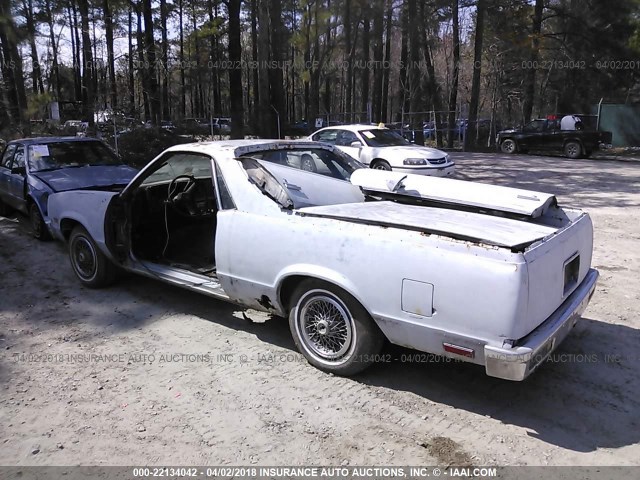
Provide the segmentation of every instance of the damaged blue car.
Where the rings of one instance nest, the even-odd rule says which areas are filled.
[[[87,189],[101,189],[118,191],[128,184],[138,171],[124,164],[120,158],[106,145],[99,140],[85,137],[43,137],[14,140],[7,144],[0,158],[0,215],[7,215],[13,208],[29,216],[35,239],[46,240],[50,238],[47,202],[50,194],[63,191]]]

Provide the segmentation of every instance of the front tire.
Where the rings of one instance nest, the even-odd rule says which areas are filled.
[[[391,171],[392,170],[390,165],[387,161],[381,160],[376,160],[376,161],[372,163],[371,168],[374,169],[387,171]]]
[[[40,211],[36,203],[31,203],[29,210],[29,216],[32,229],[33,237],[41,241],[45,241],[50,240],[51,237],[48,230]]]
[[[501,151],[506,154],[513,154],[517,153],[517,145],[514,139],[505,139],[501,144]]]
[[[117,273],[117,268],[99,249],[97,245],[85,228],[81,226],[76,226],[73,230],[69,238],[68,246],[71,265],[74,272],[83,285],[90,288],[98,288],[105,287],[111,284],[115,281]]]
[[[575,141],[570,141],[565,144],[564,151],[566,156],[571,159],[576,159],[580,157],[582,153],[582,149],[580,144]]]
[[[294,293],[289,319],[290,329],[295,343],[298,349],[312,365],[323,371],[344,376],[352,375],[361,372],[375,362],[376,356],[382,348],[384,336],[368,313],[356,299],[338,287],[319,280],[310,279],[302,282]]]

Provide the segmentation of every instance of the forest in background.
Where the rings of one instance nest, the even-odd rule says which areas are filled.
[[[526,122],[531,118],[556,113],[586,113],[601,100],[618,103],[637,103],[640,99],[640,0],[549,0],[33,0],[0,0],[0,124],[28,133],[30,120],[43,118],[49,101],[80,102],[82,119],[93,124],[95,112],[113,111],[158,125],[162,120],[227,116],[232,118],[231,138],[240,138],[247,133],[271,138],[305,118],[311,130],[316,117],[346,123],[361,121],[409,123],[419,129],[438,112],[437,121],[451,124],[465,118],[471,126],[485,120],[505,126]]]

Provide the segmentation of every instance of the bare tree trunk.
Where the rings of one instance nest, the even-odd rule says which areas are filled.
[[[373,82],[372,105],[372,117],[374,122],[381,122],[382,118],[382,90],[383,70],[381,65],[383,60],[384,46],[383,40],[384,30],[383,26],[384,16],[384,0],[375,0],[373,4],[373,29],[372,33],[373,39]]]
[[[536,0],[535,3],[532,27],[532,39],[530,58],[532,67],[526,71],[524,99],[523,106],[523,123],[527,123],[531,119],[535,94],[536,70],[533,65],[537,64],[539,56],[540,42],[540,38],[544,5],[544,0]]]
[[[382,122],[382,78],[383,72],[382,63],[384,52],[384,0],[375,0],[373,4],[373,30],[372,34],[373,38],[373,91],[371,97],[371,101],[373,121],[377,123]]]
[[[277,125],[282,125],[286,114],[283,87],[283,78],[281,66],[284,58],[283,51],[285,44],[283,36],[282,11],[282,4],[281,0],[271,0],[269,3],[269,18],[270,46],[271,60],[274,65],[269,71],[269,78],[271,121],[272,128],[270,133],[272,137],[281,135]]]
[[[142,101],[145,120],[151,120],[151,114],[149,93],[148,78],[146,72],[144,49],[144,42],[142,26],[142,10],[141,1],[138,1],[136,6],[137,24],[137,31],[136,35],[137,39],[138,63],[139,64],[137,69],[140,80],[142,95]]]
[[[30,131],[30,125],[28,119],[26,118],[27,104],[22,65],[22,60],[19,54],[18,47],[18,40],[16,27],[11,14],[11,5],[9,0],[0,0],[0,41],[2,44],[3,61],[1,65],[3,77],[7,85],[8,95],[10,102],[10,110],[12,119],[23,132],[28,135]]]
[[[109,73],[111,108],[115,111],[118,106],[118,100],[115,70],[114,48],[113,27],[113,22],[112,13],[110,9],[110,0],[103,0],[103,8],[106,40],[107,52],[107,61]]]
[[[229,68],[229,87],[231,111],[231,139],[243,138],[244,120],[243,94],[242,77],[242,71],[239,65],[242,51],[241,40],[240,13],[241,9],[241,0],[228,0],[229,25],[228,54],[230,64],[237,68]]]
[[[483,44],[484,24],[484,19],[486,12],[486,0],[478,0],[476,11],[476,24],[474,44],[474,61],[468,123],[465,136],[465,150],[476,145],[477,141],[476,128],[478,113],[480,90],[481,71]]]
[[[314,5],[313,24],[316,28],[313,51],[313,60],[318,64],[311,68],[310,77],[309,100],[309,108],[310,116],[313,122],[319,115],[319,108],[320,74],[321,68],[319,64],[320,46],[319,36],[317,33],[319,7],[319,3],[317,0]]]
[[[2,87],[0,90],[0,125],[8,124],[12,122],[11,114],[10,114],[8,105],[10,105],[9,96],[9,78],[5,77],[5,65],[1,38],[0,41],[0,72],[2,80]],[[14,123],[18,123],[17,121]]]
[[[47,22],[49,30],[49,35],[52,48],[52,69],[51,76],[53,85],[51,86],[53,91],[54,91],[56,100],[61,100],[60,89],[59,63],[58,60],[58,43],[55,37],[53,15],[51,4],[51,0],[45,0],[45,13],[47,18]]]
[[[214,111],[221,112],[222,110],[221,78],[221,76],[216,68],[214,71],[214,83],[213,87],[214,101]],[[220,58],[220,46],[219,35],[216,34],[214,41],[215,46],[214,51],[216,60]],[[219,15],[219,2],[216,2],[214,8],[214,15],[217,19]]]
[[[456,115],[457,98],[459,78],[460,60],[460,45],[459,22],[459,0],[452,0],[452,22],[453,44],[453,74],[449,98],[448,131],[447,144],[450,149],[453,145],[454,139]]]
[[[95,69],[90,34],[89,15],[88,0],[78,0],[79,11],[81,18],[82,42],[83,61],[82,76],[82,80],[83,120],[87,121],[91,127],[94,125],[94,116],[95,98],[94,83]]]
[[[258,67],[252,69],[253,110],[250,117],[250,125],[252,132],[258,132],[258,121],[260,117],[259,113],[260,105],[259,69]],[[252,60],[256,66],[259,58],[258,55],[258,39],[257,20],[258,16],[257,5],[257,0],[251,0],[251,42]]]
[[[200,39],[198,33],[198,28],[197,24],[198,20],[197,15],[197,5],[192,2],[192,26],[193,32],[192,39],[194,47],[195,59],[195,76],[192,71],[191,77],[192,81],[192,96],[195,108],[192,113],[198,117],[204,116],[204,90],[203,86],[200,47]]]
[[[156,59],[156,48],[154,40],[152,12],[151,0],[143,0],[144,34],[144,44],[147,62],[145,65],[145,71],[148,79],[150,112],[152,124],[159,125],[161,120],[160,101],[158,93],[158,85],[157,78],[155,73],[157,64]]]
[[[353,121],[352,112],[352,97],[353,93],[352,89],[353,81],[352,79],[353,75],[353,52],[352,37],[351,33],[352,29],[351,21],[351,0],[344,0],[344,12],[343,16],[344,24],[345,51],[347,55],[346,87],[345,97],[345,109],[347,112],[346,123],[350,123]]]
[[[401,51],[400,60],[399,83],[397,94],[398,98],[398,102],[401,106],[402,112],[408,112],[410,108],[409,102],[410,98],[410,92],[408,86],[408,76],[407,72],[408,56],[409,21],[408,0],[404,0],[402,8],[401,21]],[[401,116],[397,119],[401,121]]]
[[[332,112],[331,92],[331,88],[332,78],[328,73],[324,75],[324,92],[323,105],[324,109],[328,114]],[[331,23],[328,19],[326,27],[326,33],[325,50],[330,51],[332,47],[331,28]],[[327,0],[327,4],[326,6],[328,12],[331,8],[331,0]]]
[[[135,90],[134,67],[133,33],[133,2],[130,2],[128,10],[128,66],[129,104],[129,112],[130,116],[135,116]]]
[[[297,108],[296,95],[296,83],[297,71],[295,63],[296,57],[296,49],[294,44],[292,43],[290,47],[290,62],[289,79],[290,93],[289,118],[289,122],[296,121],[297,117],[296,106]],[[293,0],[291,4],[291,16],[292,20],[291,24],[290,37],[296,32],[298,28],[295,15],[297,10],[297,1]]]
[[[382,92],[381,111],[382,121],[387,121],[389,117],[388,107],[389,91],[389,81],[391,65],[391,45],[392,23],[392,19],[393,5],[392,0],[387,0],[385,41],[384,56],[385,65],[383,73],[382,86]]]
[[[407,7],[408,20],[409,63],[409,86],[410,92],[409,109],[412,114],[410,118],[410,127],[417,136],[423,132],[421,118],[415,113],[420,111],[422,106],[422,97],[420,73],[419,67],[420,61],[420,45],[419,24],[420,20],[416,3],[416,0],[408,0]],[[415,142],[420,142],[418,137]]]
[[[80,38],[78,30],[77,10],[74,2],[70,2],[67,7],[69,19],[70,34],[72,45],[73,67],[74,88],[75,98],[76,101],[82,101],[82,90],[81,67],[82,63],[80,53]]]
[[[365,4],[363,7],[363,25],[362,48],[362,58],[363,62],[368,63],[370,59],[369,57],[370,53],[370,17],[369,6]],[[369,101],[369,68],[366,64],[361,73],[361,111],[368,111]]]
[[[180,65],[181,94],[181,112],[183,119],[186,115],[186,91],[185,72],[184,43],[184,39],[183,0],[179,0],[179,43],[180,57],[179,61]]]
[[[33,8],[33,0],[23,0],[23,6],[25,15],[29,44],[31,52],[32,68],[32,89],[35,94],[44,93],[44,89],[42,77],[42,71],[40,66],[36,42],[36,31]]]
[[[258,127],[258,135],[265,137],[269,137],[272,130],[270,123],[271,122],[269,82],[269,74],[267,65],[269,58],[270,41],[268,0],[258,0],[258,29],[257,33],[258,37],[258,87],[259,91],[258,116],[259,120]]]
[[[168,35],[167,30],[168,10],[166,0],[160,0],[160,15],[161,37],[161,63],[160,67],[161,83],[161,99],[162,117],[168,119],[170,118],[170,105],[169,96],[168,73]]]

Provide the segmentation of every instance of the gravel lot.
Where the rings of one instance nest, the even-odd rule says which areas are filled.
[[[591,213],[595,227],[594,266],[600,270],[602,280],[584,318],[548,364],[524,383],[512,383],[486,377],[482,368],[463,364],[401,361],[410,351],[388,346],[396,361],[374,367],[356,378],[339,378],[322,373],[306,364],[295,350],[286,322],[139,277],[127,277],[111,289],[96,291],[81,288],[72,273],[63,244],[38,242],[30,237],[26,220],[21,218],[0,219],[0,465],[138,464],[375,465],[636,465],[640,464],[640,231],[640,162],[589,160],[573,161],[558,157],[504,156],[489,154],[455,154],[460,178],[554,192],[562,204],[582,207]]]

